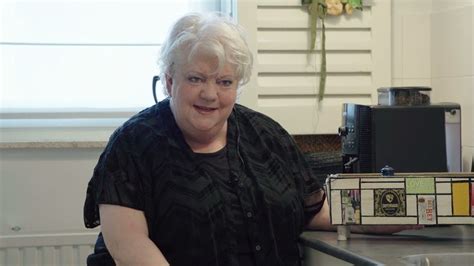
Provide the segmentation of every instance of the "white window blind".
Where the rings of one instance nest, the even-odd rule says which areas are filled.
[[[326,17],[325,24],[327,71],[326,88],[323,101],[318,103],[321,50],[321,27],[319,23],[315,51],[308,53],[310,35],[308,10],[301,5],[301,0],[257,0],[252,9],[253,15],[247,10],[247,25],[256,25],[250,34],[255,36],[256,64],[254,72],[256,92],[253,96],[254,101],[252,107],[276,120],[292,134],[335,134],[340,124],[343,103],[373,104],[377,96],[377,88],[386,86],[391,83],[391,62],[390,51],[391,38],[390,1],[382,0],[364,1],[363,11],[354,11],[353,15],[330,16]]]
[[[19,112],[23,113],[43,111],[51,112],[95,110],[138,110],[154,103],[151,89],[153,76],[158,74],[157,62],[160,45],[172,23],[180,16],[191,11],[223,11],[222,8],[230,6],[227,1],[217,0],[84,0],[28,0],[9,0],[0,2],[1,21],[0,26],[0,85],[1,109],[2,113]],[[164,98],[161,86],[157,86],[158,98]]]

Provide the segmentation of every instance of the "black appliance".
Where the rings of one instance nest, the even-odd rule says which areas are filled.
[[[381,168],[387,165],[394,168],[396,172],[461,172],[461,145],[460,104],[445,104],[404,106],[396,105],[374,105],[370,106],[346,103],[343,104],[342,125],[339,130],[342,142],[342,160],[344,173],[371,173],[380,172]]]

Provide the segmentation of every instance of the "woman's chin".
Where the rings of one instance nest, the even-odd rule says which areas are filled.
[[[210,132],[216,129],[216,123],[197,123],[193,125],[194,129],[199,132],[205,133],[206,132]]]

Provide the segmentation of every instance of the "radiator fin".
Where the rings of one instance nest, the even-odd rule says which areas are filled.
[[[4,242],[0,246],[0,266],[79,266],[86,265],[87,256],[93,252],[94,244],[97,234],[92,234],[48,235],[44,235],[21,237],[0,237],[0,242]]]

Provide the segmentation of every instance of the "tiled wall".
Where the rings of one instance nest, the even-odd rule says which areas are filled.
[[[464,170],[470,170],[474,151],[474,55],[474,0],[422,0],[418,1],[392,1],[392,86],[427,86],[432,87],[432,102],[453,102],[461,104],[462,112],[462,134],[463,162]]]

